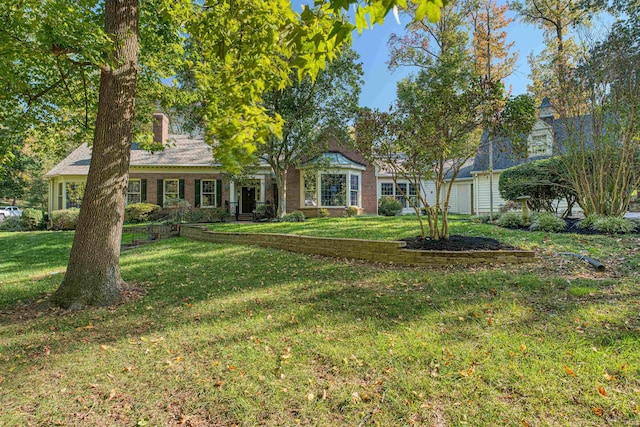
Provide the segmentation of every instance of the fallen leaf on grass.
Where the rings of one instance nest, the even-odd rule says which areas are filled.
[[[603,396],[607,397],[608,395],[607,391],[601,386],[598,387],[598,392]]]
[[[351,396],[354,403],[358,403],[361,399],[358,392],[353,392]]]
[[[577,376],[575,372],[570,368],[568,366],[564,366],[564,369],[567,374],[571,376],[575,377]]]
[[[591,409],[594,414],[598,416],[602,417],[604,413],[604,411],[602,407],[592,407]]]

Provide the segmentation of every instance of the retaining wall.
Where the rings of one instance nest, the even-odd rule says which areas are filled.
[[[213,232],[202,226],[188,225],[181,225],[180,230],[180,236],[195,240],[220,243],[263,246],[302,253],[362,260],[381,263],[393,263],[407,265],[466,265],[488,263],[497,263],[516,264],[534,262],[535,258],[534,252],[517,250],[508,251],[430,251],[405,249],[406,242],[317,237],[286,234],[258,233],[224,232]]]

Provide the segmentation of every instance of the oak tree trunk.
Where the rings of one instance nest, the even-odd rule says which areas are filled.
[[[134,120],[138,48],[138,0],[106,0],[105,5],[105,29],[114,42],[109,64],[101,70],[99,98],[91,161],[85,191],[70,257],[64,279],[52,298],[55,304],[67,308],[80,308],[93,305],[109,305],[120,300],[123,281],[120,274],[119,260],[125,201]]]

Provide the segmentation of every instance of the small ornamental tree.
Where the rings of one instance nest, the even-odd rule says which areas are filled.
[[[558,201],[565,199],[568,206],[561,216],[566,217],[570,212],[575,203],[576,197],[567,179],[567,173],[561,158],[554,158],[525,163],[509,168],[501,173],[499,183],[499,190],[503,199],[515,201],[523,196],[531,197],[527,202],[533,211],[540,211],[557,212]]]

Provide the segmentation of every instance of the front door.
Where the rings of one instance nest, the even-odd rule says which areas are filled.
[[[241,213],[252,213],[256,206],[256,187],[245,187],[243,186],[241,190]]]

